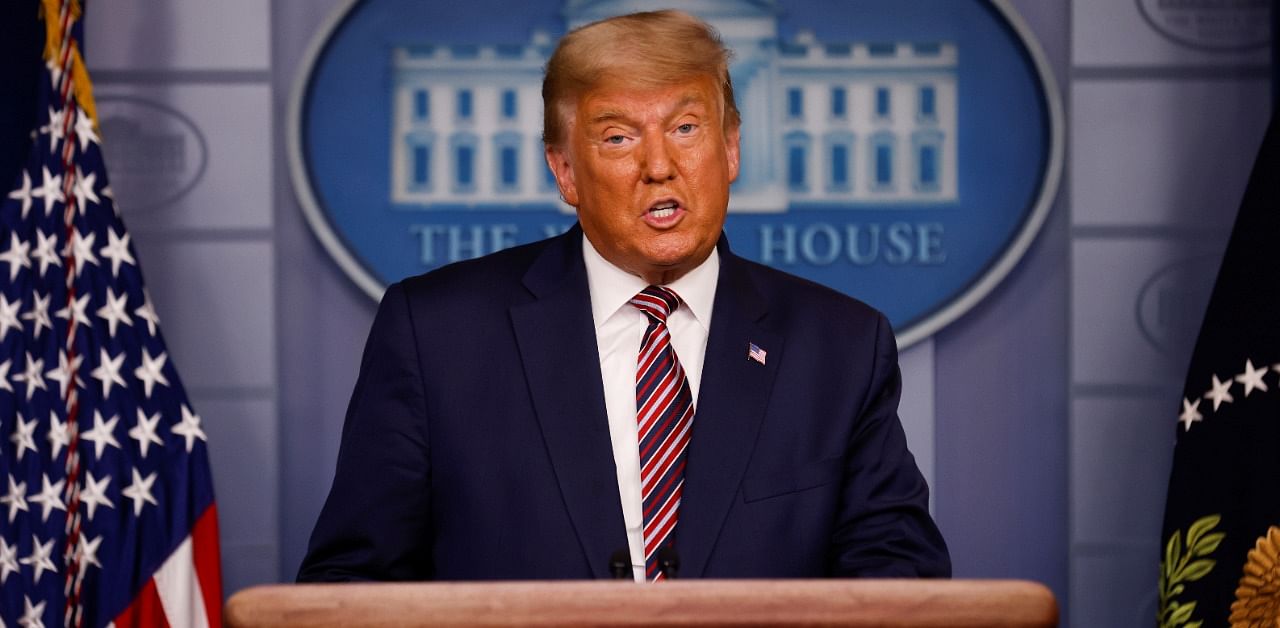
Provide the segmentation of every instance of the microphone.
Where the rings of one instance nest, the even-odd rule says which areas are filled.
[[[671,545],[664,545],[657,550],[657,560],[659,571],[669,580],[673,580],[677,578],[680,564],[680,560],[677,552]]]
[[[632,570],[629,551],[625,548],[616,550],[612,553],[609,559],[609,569],[612,579],[621,580],[628,580],[633,578]]]

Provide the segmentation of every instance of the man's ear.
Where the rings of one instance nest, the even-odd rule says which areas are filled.
[[[729,176],[729,182],[735,182],[738,176],[740,165],[740,126],[735,125],[725,130],[725,146]]]
[[[558,188],[561,196],[567,204],[577,207],[579,202],[572,165],[565,150],[552,146],[547,146],[544,151],[546,160],[556,179]]]

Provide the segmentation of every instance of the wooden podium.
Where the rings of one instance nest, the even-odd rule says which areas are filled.
[[[961,628],[994,627],[1057,627],[1058,611],[1052,592],[1036,582],[1003,580],[680,580],[657,584],[609,581],[466,583],[429,583],[290,585],[259,586],[239,592],[230,599],[224,612],[224,624],[233,628],[360,626],[656,626],[866,626]]]

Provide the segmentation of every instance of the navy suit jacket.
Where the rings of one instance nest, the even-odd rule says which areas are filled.
[[[374,321],[346,419],[334,482],[299,574],[300,581],[355,580],[607,578],[610,556],[627,545],[605,407],[579,227],[562,236],[449,266],[390,286]],[[895,342],[886,318],[872,308],[837,292],[735,256],[721,238],[721,263],[674,544],[681,559],[680,577],[949,576],[950,565],[945,543],[927,511],[928,489],[911,456],[896,411],[900,388]],[[767,351],[765,365],[747,358],[749,342]]]

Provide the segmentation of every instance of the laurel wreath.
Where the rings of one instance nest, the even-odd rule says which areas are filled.
[[[1175,531],[1167,542],[1159,579],[1159,597],[1160,611],[1158,617],[1160,628],[1201,628],[1202,620],[1191,621],[1196,607],[1197,601],[1181,602],[1173,598],[1185,592],[1185,583],[1197,581],[1209,574],[1216,564],[1216,560],[1207,557],[1215,551],[1225,537],[1225,532],[1210,532],[1221,522],[1221,515],[1209,515],[1195,521],[1187,530],[1185,545],[1180,531]]]

